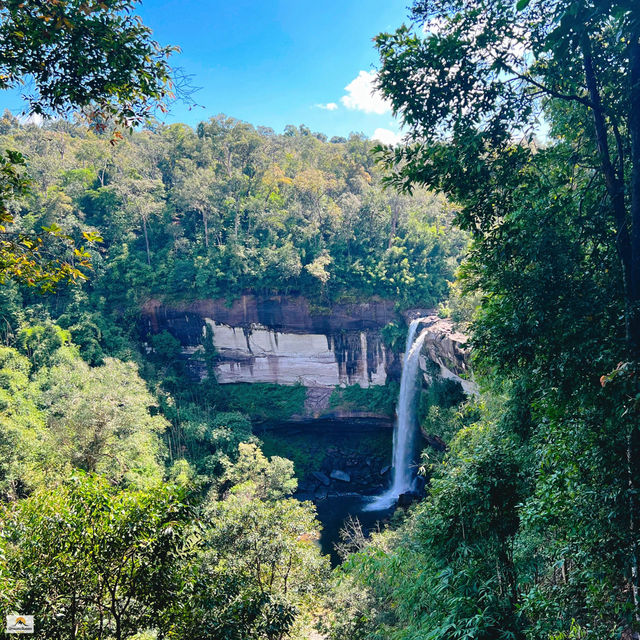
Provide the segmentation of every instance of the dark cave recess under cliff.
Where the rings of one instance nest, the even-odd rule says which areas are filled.
[[[292,460],[298,484],[297,498],[318,500],[333,495],[352,493],[371,496],[386,486],[389,480],[393,433],[393,421],[382,419],[350,419],[320,419],[290,422],[267,422],[254,427],[254,434],[262,440],[264,453],[269,456],[277,455]]]

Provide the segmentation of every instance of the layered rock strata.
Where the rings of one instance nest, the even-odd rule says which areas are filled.
[[[363,387],[386,384],[388,366],[394,356],[382,343],[380,331],[389,322],[397,317],[390,301],[374,301],[356,304],[337,304],[329,309],[315,308],[303,297],[244,295],[229,306],[222,300],[202,300],[180,305],[166,305],[156,300],[147,301],[142,310],[142,331],[147,335],[167,331],[180,341],[184,355],[189,356],[193,371],[203,379],[207,369],[199,362],[208,328],[217,354],[214,365],[216,378],[220,383],[265,382],[290,385],[299,383],[310,388],[326,388],[358,384]]]
[[[141,310],[141,332],[148,337],[166,330],[181,342],[182,352],[195,376],[204,379],[208,373],[203,356],[208,336],[215,350],[214,373],[219,383],[274,383],[288,385],[301,384],[308,388],[305,416],[319,416],[331,410],[339,418],[340,409],[328,407],[333,387],[358,384],[362,387],[385,384],[400,369],[399,356],[385,346],[381,337],[381,329],[390,322],[400,320],[391,301],[373,300],[364,303],[336,304],[329,308],[315,306],[305,298],[297,296],[262,296],[250,294],[242,296],[229,305],[224,299],[199,300],[178,304],[166,304],[158,300],[149,300]],[[436,363],[442,377],[457,380],[468,394],[476,390],[470,379],[469,356],[466,337],[455,331],[450,320],[440,318],[431,310],[413,310],[405,313],[406,318],[424,317],[417,331],[430,329],[422,350],[421,365],[426,382],[430,384],[428,361]]]

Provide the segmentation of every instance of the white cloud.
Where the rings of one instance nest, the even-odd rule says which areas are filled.
[[[44,120],[43,116],[34,112],[33,114],[20,118],[21,122],[28,125],[31,124],[39,127],[43,124]]]
[[[377,76],[376,71],[360,71],[357,77],[345,87],[346,94],[341,99],[342,104],[349,109],[362,111],[366,113],[371,113],[381,115],[391,111],[391,103],[383,97],[379,91],[375,88],[375,83]]]
[[[376,140],[384,144],[389,145],[395,146],[401,142],[403,138],[402,134],[399,134],[387,129],[381,128],[377,128],[371,137],[372,140]]]
[[[394,147],[402,142],[402,134],[394,132],[389,129],[385,129],[379,128],[374,131],[371,137],[372,140],[377,140],[378,142],[382,142],[382,144],[389,144],[394,146]]]
[[[331,103],[323,104],[316,104],[315,106],[318,108],[330,111],[333,111],[338,109],[338,105],[333,102],[329,102]]]

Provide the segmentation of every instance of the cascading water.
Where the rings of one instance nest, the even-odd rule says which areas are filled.
[[[411,468],[411,463],[415,454],[415,446],[417,429],[415,408],[417,391],[419,387],[417,374],[421,349],[428,332],[425,328],[416,339],[415,336],[421,319],[416,319],[410,323],[404,356],[393,441],[392,483],[390,488],[367,506],[365,510],[379,510],[386,509],[393,505],[400,495],[410,491],[414,488],[415,476]]]

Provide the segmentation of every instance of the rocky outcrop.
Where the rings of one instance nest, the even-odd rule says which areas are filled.
[[[193,373],[204,379],[207,369],[198,362],[208,328],[216,351],[215,372],[218,382],[268,382],[288,385],[300,383],[307,387],[321,389],[357,384],[363,387],[385,384],[387,377],[387,367],[395,357],[382,343],[380,330],[397,316],[390,301],[375,300],[365,303],[335,304],[330,309],[315,307],[303,297],[244,295],[228,306],[224,300],[201,300],[179,305],[167,305],[157,300],[150,300],[142,307],[142,332],[148,335],[166,330],[180,341],[185,355],[190,357]]]
[[[317,307],[304,297],[244,295],[229,304],[223,299],[200,300],[179,304],[166,304],[158,300],[149,300],[141,310],[141,332],[147,336],[167,331],[180,341],[183,353],[194,376],[204,379],[208,373],[202,356],[207,335],[215,348],[214,369],[219,383],[266,382],[289,385],[300,383],[308,388],[304,417],[328,416],[338,418],[354,417],[349,411],[341,413],[340,407],[328,407],[333,387],[358,384],[363,387],[384,384],[400,370],[400,357],[385,346],[381,338],[381,330],[388,323],[399,318],[391,301],[374,299],[368,302],[335,304],[329,308]],[[469,355],[465,336],[456,332],[449,320],[439,318],[432,310],[414,310],[405,313],[406,318],[424,317],[419,330],[430,329],[423,348],[421,366],[429,383],[428,360],[437,364],[441,376],[458,380],[467,393],[473,393],[475,387],[469,381]]]
[[[420,365],[423,372],[426,384],[431,384],[433,373],[433,363],[439,368],[435,374],[442,378],[454,380],[460,384],[466,395],[477,394],[477,386],[472,380],[472,374],[470,364],[470,351],[467,336],[456,331],[450,319],[442,318],[432,313],[424,316],[417,330],[418,334],[428,328],[428,332],[423,344]]]
[[[330,478],[336,480],[346,483],[351,483],[351,475],[346,472],[342,470],[335,469],[331,471]]]

